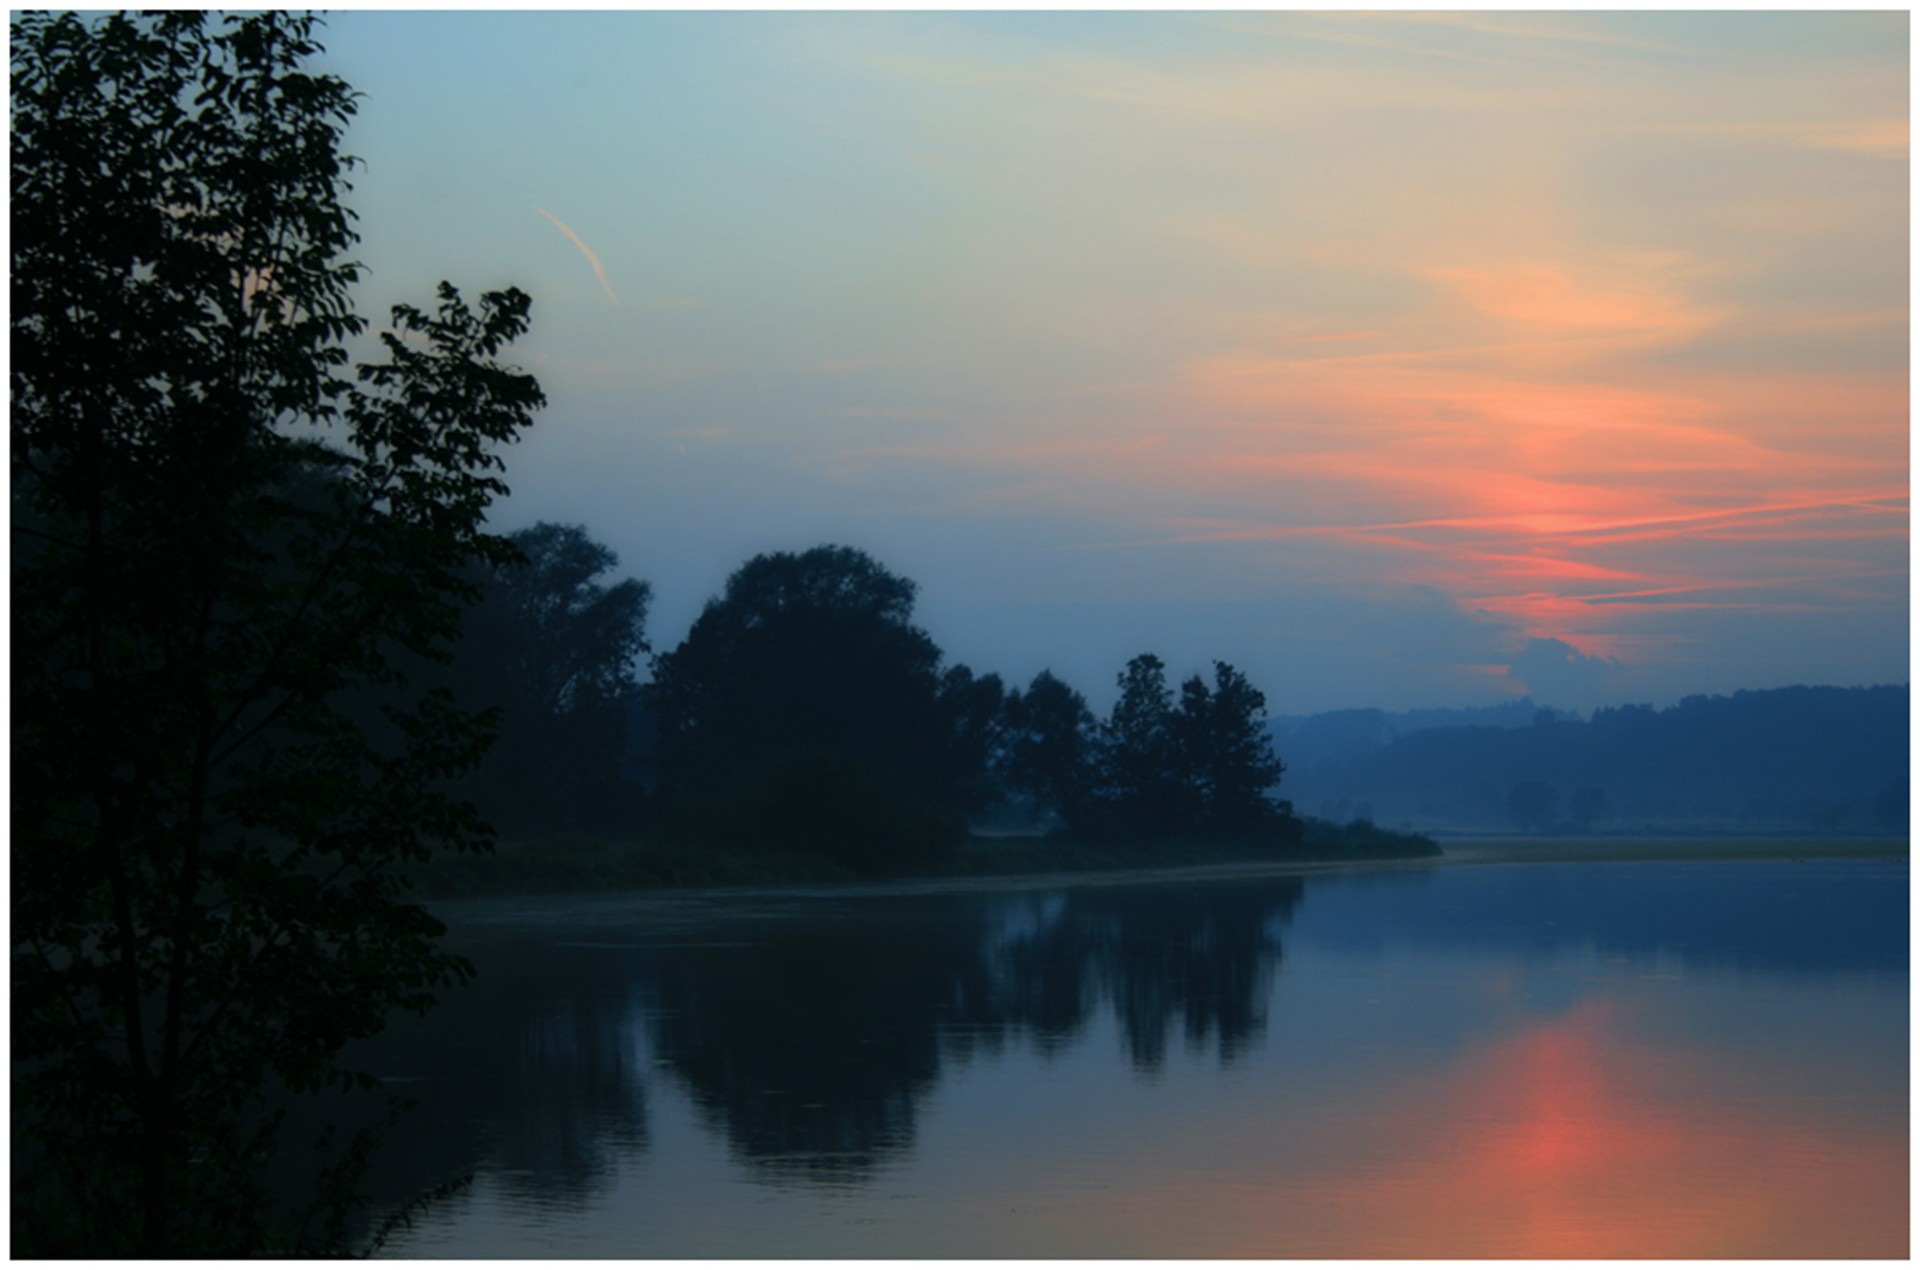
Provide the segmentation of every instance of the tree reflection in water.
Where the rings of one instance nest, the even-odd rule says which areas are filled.
[[[591,1203],[620,1155],[646,1146],[644,1063],[683,1084],[707,1124],[763,1181],[860,1186],[881,1163],[912,1148],[917,1112],[949,1064],[1025,1042],[1044,1057],[1064,1051],[1110,1008],[1137,1073],[1158,1072],[1174,1036],[1228,1064],[1260,1040],[1282,926],[1304,892],[1299,878],[1169,887],[1122,886],[990,895],[909,895],[833,902],[817,915],[805,904],[724,918],[700,940],[612,947],[535,932],[469,947],[481,978],[426,1019],[395,1029],[369,1047],[367,1064],[384,1076],[416,1079],[420,1107],[400,1125],[373,1181],[374,1193],[397,1199],[464,1172],[481,1171],[510,1197],[562,1210]]]
[[[1355,1213],[1359,1201],[1407,1218],[1407,1172],[1381,1160],[1421,1160],[1459,1194],[1418,1211],[1458,1234],[1519,1193],[1496,1169],[1464,1170],[1490,1131],[1606,1167],[1561,1190],[1579,1221],[1598,1220],[1594,1187],[1642,1188],[1670,1178],[1664,1209],[1688,1230],[1704,1197],[1774,1178],[1725,1142],[1790,1141],[1783,1178],[1802,1168],[1832,1195],[1880,1194],[1904,1157],[1908,875],[1904,860],[1557,863],[1056,889],[880,888],[471,902],[446,914],[481,977],[438,1013],[379,1039],[367,1064],[422,1100],[383,1163],[377,1193],[394,1202],[466,1171],[479,1175],[472,1198],[442,1205],[410,1249],[539,1249],[562,1237],[581,1252],[692,1249],[714,1256],[781,1248],[790,1232],[810,1232],[810,1249],[976,1248],[1147,1250],[1329,1249],[1422,1247],[1426,1229]],[[1020,1171],[1027,1151],[1045,1154],[1052,1200],[953,1242],[1035,1178]],[[1513,1101],[1514,1069],[1486,1056],[1559,1057],[1565,1039],[1586,1037],[1598,1067],[1528,1065],[1536,1095]],[[858,1217],[936,1242],[846,1236]],[[1666,1125],[1681,1106],[1689,1115],[1626,1151],[1621,1126]],[[1805,1204],[1779,1221],[1830,1232]],[[741,1219],[712,1239],[707,1204]],[[1651,1100],[1621,1110],[1583,1090]],[[1616,1232],[1638,1235],[1639,1201]]]
[[[392,1205],[455,1178],[483,1169],[508,1199],[559,1210],[587,1206],[621,1155],[646,1149],[644,1056],[636,1047],[644,970],[633,951],[531,942],[492,947],[479,955],[483,978],[462,992],[448,994],[428,1017],[403,1019],[369,1044],[356,1061],[416,1104],[390,1132],[369,1173],[368,1192]]]
[[[1169,1038],[1178,1024],[1191,1048],[1202,1049],[1212,1040],[1221,1063],[1230,1062],[1264,1031],[1270,973],[1282,956],[1277,930],[1296,908],[1304,887],[1298,878],[1283,878],[1252,886],[1228,884],[1172,890],[1122,887],[1051,894],[1031,903],[1028,910],[1002,909],[999,928],[983,940],[981,1005],[983,1034],[996,1037],[1012,1031],[1030,1034],[1043,1054],[1060,1047],[1082,1032],[1093,1009],[1110,1002],[1120,1023],[1135,1070],[1150,1074],[1163,1066]]]
[[[1298,878],[1260,884],[1161,890],[1122,886],[1029,896],[918,901],[880,920],[802,924],[725,949],[663,949],[654,983],[660,1008],[653,1034],[655,1054],[688,1086],[699,1108],[740,1158],[781,1177],[826,1183],[859,1182],[883,1159],[911,1145],[916,1109],[938,1080],[943,1059],[995,1052],[1012,1037],[1028,1035],[1045,1055],[1080,1035],[1101,1003],[1112,1004],[1137,1070],[1157,1071],[1176,1026],[1195,1049],[1212,1042],[1226,1063],[1262,1034],[1270,971],[1281,955],[1277,931],[1303,893]]]

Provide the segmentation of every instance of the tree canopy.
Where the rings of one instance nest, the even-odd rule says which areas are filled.
[[[958,666],[941,675],[941,650],[910,621],[915,586],[856,549],[829,545],[802,552],[757,555],[733,574],[678,647],[658,658],[645,697],[658,717],[661,788],[671,805],[705,808],[704,832],[752,838],[764,849],[788,840],[809,842],[864,868],[888,860],[904,866],[956,842],[985,765],[1000,689],[996,676],[978,680]]]
[[[630,770],[629,713],[637,693],[636,662],[649,648],[643,632],[651,591],[647,583],[629,578],[607,584],[599,580],[618,566],[614,553],[579,526],[541,522],[506,536],[521,558],[483,571],[480,599],[468,614],[456,662],[455,684],[463,700],[496,707],[501,711],[499,739],[470,783],[477,803],[493,820],[510,828],[630,824],[637,814],[638,786]]]
[[[1216,662],[1213,687],[1196,675],[1183,682],[1177,701],[1166,681],[1164,663],[1151,653],[1132,659],[1118,678],[1119,697],[1091,744],[1087,779],[1092,789],[1073,831],[1096,836],[1138,838],[1236,838],[1290,841],[1299,833],[1289,805],[1270,797],[1284,770],[1265,728],[1265,697],[1228,663]]]
[[[14,1249],[50,1254],[216,1255],[337,1248],[344,1209],[325,1204],[322,1226],[280,1226],[261,1189],[262,1164],[276,1145],[266,1093],[353,1083],[335,1064],[343,1044],[376,1031],[394,1008],[421,1009],[468,971],[434,942],[440,926],[403,892],[406,866],[434,851],[484,848],[488,829],[448,788],[483,752],[485,723],[407,679],[407,667],[446,657],[476,569],[506,565],[514,548],[485,530],[485,511],[504,491],[499,453],[543,402],[537,382],[498,359],[528,325],[528,297],[508,289],[470,304],[444,283],[432,309],[398,306],[378,336],[379,360],[350,369],[349,341],[368,332],[349,296],[358,275],[341,137],[356,107],[348,84],[309,68],[319,48],[312,16],[272,12],[236,18],[172,10],[152,16],[18,13],[11,24],[12,238],[13,958]]]
[[[1270,830],[1287,812],[1270,798],[1269,791],[1279,783],[1284,771],[1265,726],[1265,696],[1228,663],[1216,661],[1212,688],[1196,675],[1183,682],[1180,709],[1174,721],[1175,740],[1185,780],[1192,792],[1189,801],[1198,805],[1196,822],[1203,832],[1221,837]]]
[[[1036,675],[1025,691],[1008,692],[1005,704],[1004,738],[999,754],[1000,773],[1009,790],[1068,826],[1084,826],[1095,791],[1094,751],[1096,722],[1083,696],[1045,669]]]

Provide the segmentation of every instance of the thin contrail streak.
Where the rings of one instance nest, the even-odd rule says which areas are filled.
[[[608,278],[600,260],[572,229],[551,213],[535,205],[535,209],[552,222],[585,256],[612,303],[617,306],[618,300],[614,289]]]

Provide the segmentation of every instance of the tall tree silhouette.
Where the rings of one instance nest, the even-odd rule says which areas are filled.
[[[1040,810],[1053,814],[1069,832],[1084,830],[1094,797],[1096,722],[1082,695],[1044,669],[1035,676],[1025,691],[1009,692],[1005,705],[1004,737],[999,759],[1002,778],[1011,791],[1028,799]]]
[[[968,676],[941,680],[939,647],[910,620],[915,587],[856,549],[826,545],[803,552],[758,555],[730,576],[722,595],[710,601],[680,646],[659,658],[644,697],[658,716],[660,777],[664,795],[681,808],[678,831],[687,836],[729,839],[766,850],[792,844],[832,855],[859,869],[910,867],[957,843],[976,788],[984,748],[967,737],[980,692],[999,693]]]
[[[629,770],[628,710],[637,692],[635,660],[648,650],[643,628],[651,593],[646,583],[629,578],[607,585],[598,580],[617,566],[615,554],[579,526],[542,522],[507,536],[524,558],[486,573],[481,600],[468,615],[466,633],[456,659],[456,679],[463,698],[501,708],[500,739],[470,783],[478,803],[496,822],[516,828],[577,827],[631,820],[639,789]]]
[[[1225,662],[1214,662],[1215,681],[1211,690],[1199,676],[1190,677],[1182,686],[1180,708],[1173,721],[1176,745],[1187,780],[1191,783],[1200,805],[1197,826],[1208,835],[1225,836],[1271,831],[1289,819],[1290,805],[1273,801],[1268,792],[1279,782],[1284,769],[1265,727],[1265,698],[1240,672]]]
[[[399,668],[447,654],[475,565],[504,565],[513,550],[483,529],[488,504],[504,491],[496,447],[514,438],[543,400],[537,383],[496,360],[527,325],[528,298],[510,290],[469,305],[444,283],[433,311],[399,306],[380,337],[385,359],[348,373],[347,340],[366,331],[348,296],[357,275],[339,139],[356,105],[348,84],[308,68],[318,47],[309,15],[17,15],[12,25],[13,1099],[16,1152],[15,1250],[92,1255],[232,1254],[303,1246],[271,1228],[259,1181],[275,1123],[261,1107],[270,1087],[301,1091],[349,1080],[334,1064],[343,1043],[376,1031],[394,1008],[423,1009],[466,965],[435,947],[438,923],[404,897],[404,867],[434,850],[483,848],[488,831],[445,787],[482,753],[487,729],[441,694],[410,689]],[[338,1238],[338,1222],[313,1231],[319,1248]]]
[[[1100,734],[1099,765],[1107,831],[1127,836],[1158,837],[1191,831],[1198,821],[1203,803],[1186,770],[1171,689],[1166,684],[1164,663],[1150,652],[1133,658],[1118,678],[1120,695]]]
[[[1177,704],[1158,656],[1143,654],[1131,660],[1119,678],[1120,695],[1093,748],[1091,768],[1094,793],[1081,820],[1085,832],[1104,837],[1242,839],[1270,847],[1297,843],[1301,831],[1289,804],[1272,799],[1270,792],[1284,770],[1265,728],[1265,697],[1228,663],[1216,662],[1213,687],[1196,675],[1183,682]],[[1070,710],[1056,689],[1048,689],[1056,711],[1054,761],[1061,771],[1072,771],[1066,759],[1073,733],[1063,722]]]
[[[947,800],[958,811],[969,814],[983,810],[1002,799],[1002,791],[994,776],[995,762],[1005,743],[1005,688],[998,674],[975,675],[966,665],[954,665],[942,675],[938,693],[941,710],[948,722],[948,745],[940,763],[946,774]]]

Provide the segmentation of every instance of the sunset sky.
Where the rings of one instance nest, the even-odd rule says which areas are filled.
[[[1125,659],[1152,649],[1181,677],[1221,657],[1245,670],[1276,713],[1536,701],[1569,709],[1801,683],[1906,682],[1909,657],[1908,14],[366,13],[330,17],[325,64],[367,94],[351,134],[369,317],[448,278],[470,292],[514,283],[534,295],[534,332],[517,353],[551,399],[533,434],[510,455],[504,529],[543,519],[582,523],[656,590],[650,639],[670,649],[729,572],[755,552],[845,542],[920,583],[919,621],[952,658],[1021,683],[1048,666],[1105,708]]]

